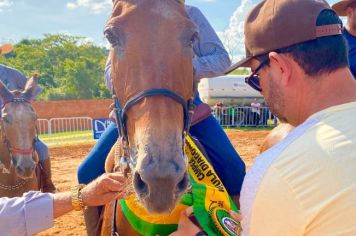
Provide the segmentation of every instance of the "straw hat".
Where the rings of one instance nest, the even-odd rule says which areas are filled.
[[[13,46],[10,44],[2,44],[4,45],[0,45],[0,55],[3,55],[9,53],[13,51]]]
[[[332,9],[340,16],[346,16],[346,10],[347,8],[350,4],[355,2],[356,4],[356,0],[342,0],[332,5]]]

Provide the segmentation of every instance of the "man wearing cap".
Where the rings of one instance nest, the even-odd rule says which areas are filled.
[[[49,155],[48,148],[38,137],[35,143],[35,149],[38,155],[42,169],[43,170],[41,174],[42,190],[44,192],[55,192],[56,189],[52,181],[51,174],[51,167]],[[5,84],[9,90],[23,90],[26,84],[27,80],[26,76],[18,70],[8,67],[4,65],[0,64],[0,78],[1,82]],[[13,48],[12,44],[5,44],[0,46],[0,55],[3,55],[12,52]],[[36,90],[36,96],[41,92],[41,88],[39,86]],[[2,101],[0,98],[0,108],[2,105]]]
[[[283,236],[288,235],[356,235],[356,131],[356,92],[356,83],[348,66],[346,43],[341,32],[341,20],[324,0],[265,0],[254,7],[245,20],[245,36],[246,58],[231,67],[230,71],[242,66],[250,67],[253,72],[247,79],[248,83],[263,94],[272,112],[282,120],[296,126],[285,139],[259,156],[245,177],[240,197],[243,235]],[[179,230],[183,233],[195,227],[186,220],[181,222]]]
[[[342,32],[348,44],[348,55],[350,68],[353,74],[354,78],[356,78],[356,0],[342,0],[332,5],[332,9],[340,16],[346,16],[347,18],[347,23],[345,27],[343,28]]]

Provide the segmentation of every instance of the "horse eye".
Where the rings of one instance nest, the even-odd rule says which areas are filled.
[[[119,41],[118,40],[113,31],[111,27],[107,27],[104,32],[104,34],[107,39],[112,46],[113,47],[117,46]]]
[[[190,40],[190,45],[188,46],[193,47],[195,42],[199,40],[199,36],[198,32],[195,32],[192,36]]]

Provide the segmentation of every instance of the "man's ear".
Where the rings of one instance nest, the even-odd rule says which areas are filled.
[[[347,17],[351,17],[353,12],[353,8],[351,7],[347,7],[346,10],[346,15]]]
[[[292,70],[293,70],[293,66],[290,60],[291,60],[288,56],[274,52],[270,52],[269,55],[270,65],[276,74],[277,73],[278,73],[281,80],[280,83],[284,84],[282,85],[287,85],[290,81]]]

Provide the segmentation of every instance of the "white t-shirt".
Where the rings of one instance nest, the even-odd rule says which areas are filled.
[[[251,110],[253,113],[257,113],[260,114],[260,110],[261,104],[258,102],[252,102],[251,105]]]
[[[319,236],[336,235],[356,235],[356,125],[355,121],[356,113],[356,102],[354,102],[329,108],[315,114],[309,118],[301,125],[295,128],[283,141],[269,149],[258,157],[245,178],[240,197],[244,235],[257,236],[262,235],[266,236],[307,235]]]

